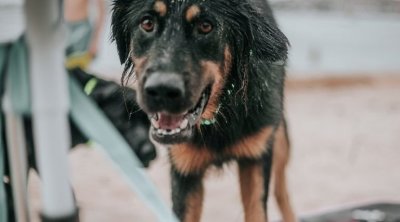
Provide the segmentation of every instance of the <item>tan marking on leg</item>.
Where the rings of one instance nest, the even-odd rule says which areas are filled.
[[[296,221],[294,213],[290,203],[287,187],[286,176],[286,167],[289,160],[289,145],[285,127],[283,123],[281,123],[275,135],[275,139],[273,161],[273,166],[274,188],[274,192],[280,212],[281,212],[282,216],[284,222],[294,222]]]
[[[267,222],[266,212],[264,208],[263,198],[264,192],[264,185],[263,174],[262,163],[255,163],[253,164],[240,164],[239,167],[240,187],[241,191],[241,196],[244,209],[245,217],[246,222]]]
[[[163,17],[167,14],[167,9],[168,11],[167,5],[161,0],[157,0],[154,5],[154,9],[159,15]]]
[[[212,163],[213,159],[213,155],[208,149],[195,147],[190,144],[178,144],[180,145],[175,145],[171,147],[170,152],[172,162],[179,173],[185,175],[201,173]]]
[[[230,148],[226,150],[226,155],[231,156],[237,158],[260,158],[266,151],[267,153],[267,142],[268,140],[271,136],[275,128],[271,127],[266,127],[261,130],[255,134],[247,137],[243,139]]]
[[[202,183],[201,186],[196,190],[189,194],[185,203],[186,203],[186,211],[183,222],[200,222],[203,204],[204,190]]]
[[[197,5],[193,5],[189,7],[186,12],[186,16],[185,17],[188,22],[192,22],[195,17],[199,15],[201,11],[199,7]]]

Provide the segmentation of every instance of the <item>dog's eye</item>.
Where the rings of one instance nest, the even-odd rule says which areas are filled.
[[[147,32],[152,32],[154,30],[155,24],[154,19],[150,16],[146,16],[142,18],[140,25],[143,30]]]
[[[207,34],[211,32],[213,30],[213,26],[210,22],[206,21],[202,21],[197,24],[197,28],[199,32],[199,33],[203,34]]]

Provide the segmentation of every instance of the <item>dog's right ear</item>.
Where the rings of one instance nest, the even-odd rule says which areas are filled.
[[[111,40],[116,42],[120,61],[123,65],[129,57],[130,49],[130,44],[132,31],[128,16],[129,16],[129,10],[132,4],[132,1],[124,0],[114,0],[113,4],[112,13],[112,22],[111,20],[112,33]]]

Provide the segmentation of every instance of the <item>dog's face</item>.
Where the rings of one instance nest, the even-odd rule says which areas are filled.
[[[247,16],[241,13],[240,1],[212,0],[157,0],[153,1],[145,0],[118,0],[114,2],[113,19],[113,36],[117,43],[121,61],[133,67],[133,73],[136,79],[137,101],[139,105],[148,115],[152,122],[151,135],[155,141],[165,144],[181,143],[190,140],[196,127],[199,127],[202,120],[213,119],[218,109],[220,96],[235,63],[240,63],[241,58],[233,58],[231,54],[240,54],[243,58],[250,53],[250,49],[244,50],[251,40],[248,35],[251,35]]]

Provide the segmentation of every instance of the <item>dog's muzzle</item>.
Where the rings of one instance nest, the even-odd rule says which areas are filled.
[[[152,73],[147,79],[144,84],[143,92],[147,106],[150,111],[165,111],[169,112],[174,113],[178,112],[180,108],[184,105],[185,101],[185,86],[182,77],[177,74],[173,73]]]
[[[152,125],[150,132],[154,140],[163,144],[170,144],[183,142],[189,140],[191,137],[193,132],[193,128],[200,120],[200,118],[208,101],[210,91],[210,87],[208,87],[199,95],[199,99],[196,101],[190,101],[189,106],[187,96],[185,93],[185,87],[184,80],[178,74],[170,73],[153,73],[148,77],[144,83],[143,91],[144,101],[146,107],[146,111],[151,121]]]

